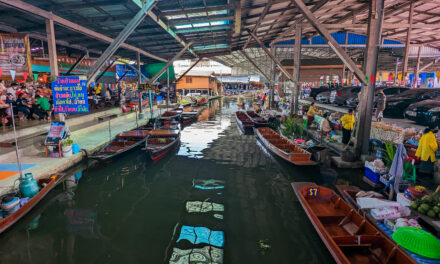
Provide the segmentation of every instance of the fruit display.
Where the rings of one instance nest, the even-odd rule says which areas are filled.
[[[414,201],[410,204],[410,208],[413,210],[417,211],[418,213],[426,215],[432,218],[440,218],[440,201],[439,197],[437,193],[435,193],[431,195],[426,195],[421,198]]]

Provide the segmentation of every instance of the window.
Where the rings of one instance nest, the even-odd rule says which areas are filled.
[[[192,78],[190,77],[186,77],[186,83],[192,83]]]

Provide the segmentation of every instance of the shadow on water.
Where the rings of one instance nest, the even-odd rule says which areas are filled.
[[[194,263],[241,263],[332,263],[332,258],[319,238],[293,193],[290,183],[294,181],[312,181],[325,185],[334,180],[322,178],[319,168],[294,167],[274,157],[252,136],[243,136],[238,133],[233,115],[237,109],[235,100],[216,100],[203,107],[198,121],[183,129],[180,150],[154,164],[148,160],[144,152],[137,150],[108,164],[98,164],[86,161],[68,171],[66,180],[50,193],[31,213],[0,237],[0,263],[189,263],[190,258]]]

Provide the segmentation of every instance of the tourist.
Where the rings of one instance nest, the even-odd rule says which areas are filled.
[[[39,111],[35,113],[39,116],[39,120],[43,120],[42,119],[46,120],[50,120],[50,108],[51,110],[50,104],[47,98],[39,95],[38,93],[35,97],[35,99],[37,99],[36,103],[39,107]]]
[[[31,114],[32,105],[30,104],[29,103],[26,97],[27,97],[25,93],[20,93],[17,98],[16,102],[17,110],[18,113],[22,113],[26,119],[33,119],[32,115]]]
[[[314,121],[314,117],[316,113],[318,110],[314,102],[313,102],[310,107],[307,113],[307,126],[310,127],[310,126],[313,122]]]
[[[266,93],[263,93],[261,100],[261,108],[263,108],[265,104],[266,97]]]
[[[421,161],[419,168],[419,172],[425,174],[432,175],[434,170],[434,164],[436,160],[435,153],[438,149],[438,145],[434,133],[438,132],[437,127],[435,130],[432,125],[424,130],[422,137],[420,138],[418,147],[416,153],[416,157],[420,157]]]
[[[342,134],[343,132],[342,142],[345,146],[346,145],[350,142],[351,136],[352,130],[353,132],[355,120],[354,113],[353,109],[349,109],[349,112],[343,116],[340,120],[342,125]]]
[[[375,115],[376,119],[377,122],[381,122],[383,117],[383,111],[385,110],[386,104],[386,96],[383,91],[382,89],[378,91],[377,98],[377,103]]]

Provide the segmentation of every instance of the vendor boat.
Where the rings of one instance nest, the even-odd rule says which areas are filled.
[[[254,111],[247,111],[246,114],[251,118],[254,123],[254,126],[257,127],[261,127],[268,126],[268,121],[264,118],[262,117]]]
[[[172,111],[167,111],[163,113],[160,117],[160,119],[169,120],[180,120],[180,119],[182,115],[182,111],[178,110],[180,111],[174,110],[170,110]]]
[[[136,148],[141,146],[145,143],[146,138],[150,132],[149,130],[138,129],[134,129],[129,131],[123,132],[117,135],[114,140],[113,140],[96,154],[89,156],[89,158],[96,159],[102,161],[106,161],[111,159]]]
[[[3,216],[3,218],[0,218],[0,233],[2,233],[22,218],[34,208],[48,193],[51,190],[57,185],[61,178],[61,175],[54,175],[48,178],[40,179],[37,182],[39,191],[36,195],[31,198],[17,210],[11,214],[7,216]]]
[[[373,225],[357,212],[339,196],[333,190],[311,183],[296,182],[291,184],[310,221],[337,263],[341,264],[358,263],[382,263],[395,264],[418,263],[390,239],[384,235]]]
[[[237,111],[236,114],[236,118],[237,124],[241,132],[246,135],[251,135],[253,134],[253,130],[254,124],[252,120],[245,112],[241,111]]]
[[[208,103],[208,97],[204,97],[200,99],[193,103],[192,106],[199,106],[204,105]]]
[[[156,129],[151,131],[146,141],[146,144],[144,149],[149,155],[152,160],[156,161],[164,157],[168,153],[179,145],[180,141],[180,130],[166,129]]]
[[[255,129],[258,137],[266,147],[272,152],[278,156],[291,163],[295,165],[303,166],[308,165],[315,165],[318,163],[311,160],[311,153],[301,148],[289,140],[285,138],[276,132],[272,129],[267,127],[261,127]]]

